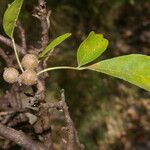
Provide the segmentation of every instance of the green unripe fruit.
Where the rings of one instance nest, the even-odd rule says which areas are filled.
[[[24,71],[21,76],[21,83],[22,83],[29,86],[33,85],[37,83],[37,74],[34,70],[30,69],[29,69],[25,71]]]
[[[32,54],[26,54],[23,58],[21,63],[24,68],[27,69],[35,69],[38,65],[38,59],[36,55]]]
[[[18,79],[19,74],[18,70],[14,69],[16,68],[10,67],[9,68],[5,68],[3,75],[4,80],[9,83],[15,83]]]

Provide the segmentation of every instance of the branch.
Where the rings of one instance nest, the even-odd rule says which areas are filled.
[[[42,136],[44,145],[48,148],[46,149],[53,149],[52,141],[51,136],[51,132],[50,119],[49,112],[45,109],[41,107],[39,111],[39,116],[37,121],[34,126],[35,131],[36,133],[40,133]],[[47,18],[49,14],[47,11],[46,7],[46,3],[45,0],[38,0],[38,7],[36,9],[38,12],[35,14],[32,15],[36,17],[40,20],[42,32],[41,35],[41,47],[39,52],[44,49],[47,45],[49,41],[49,24],[47,20]],[[39,80],[38,78],[37,89],[37,93],[36,91],[35,96],[37,96],[38,94],[37,100],[42,103],[45,102],[45,80],[47,76],[47,74],[42,75],[44,76],[40,76]],[[43,63],[42,61],[39,65],[38,69],[37,69],[38,71],[43,70]]]
[[[20,33],[21,45],[25,51],[27,48],[26,39],[24,27],[23,29],[21,22],[19,20],[17,23],[18,28]]]
[[[0,56],[2,56],[2,57],[5,61],[7,66],[11,66],[12,62],[9,58],[7,54],[5,53],[3,49],[0,48]]]
[[[68,139],[67,146],[67,150],[74,150],[78,149],[79,150],[83,150],[84,148],[85,147],[81,144],[80,143],[78,138],[76,129],[75,128],[72,120],[69,113],[67,103],[66,105],[65,96],[64,89],[62,89],[61,92],[61,99],[63,107],[64,117],[65,115],[66,126],[68,130]]]
[[[44,47],[48,44],[49,39],[48,35],[49,31],[49,26],[47,20],[47,16],[48,12],[47,14],[46,4],[45,0],[38,0],[39,7],[40,17],[40,18],[42,30],[41,43],[43,48]]]
[[[8,46],[13,48],[13,44],[11,40],[10,39],[5,37],[2,35],[0,35],[0,42],[1,42]],[[26,53],[26,51],[20,46],[16,44],[17,50],[23,55],[27,54]]]
[[[41,23],[42,32],[41,39],[41,45],[43,49],[48,43],[49,41],[49,25],[48,18],[50,14],[51,13],[48,13],[46,8],[46,4],[45,0],[38,0],[38,6],[37,11],[38,9],[38,14],[33,16],[37,17],[40,21]]]
[[[61,90],[61,100],[59,102],[53,103],[47,103],[41,104],[41,108],[42,107],[46,109],[52,108],[61,109],[62,109],[64,113],[66,125],[67,133],[68,131],[67,146],[67,150],[84,150],[84,145],[80,143],[77,133],[76,128],[75,130],[74,124],[71,118],[69,113],[67,103],[66,105],[64,90]]]
[[[45,69],[47,66],[48,61],[50,57],[54,51],[54,47],[48,54],[43,61],[43,65]]]
[[[0,136],[1,136],[14,142],[19,145],[28,150],[46,150],[46,148],[40,143],[36,142],[31,139],[32,138],[26,135],[21,131],[18,131],[12,128],[4,126],[5,125],[0,124]]]
[[[36,110],[35,110],[28,108],[10,108],[10,109],[6,111],[2,111],[0,112],[0,116],[4,116],[12,114],[21,113],[25,113],[29,112],[33,114],[36,114],[37,113]]]
[[[41,103],[40,107],[44,107],[46,109],[54,108],[58,109],[62,109],[63,107],[62,102],[60,100],[59,102],[51,103],[47,102],[49,103]]]

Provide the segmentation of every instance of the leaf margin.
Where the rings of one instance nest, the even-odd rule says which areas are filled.
[[[104,60],[101,61],[92,65],[85,67],[89,70],[92,70],[98,72],[106,74],[113,77],[121,79],[135,85],[148,91],[150,91],[150,84],[147,83],[150,83],[150,60],[150,56],[146,55],[138,54],[127,54],[129,55],[125,55],[121,56],[108,59]],[[132,56],[134,56],[134,61],[137,61],[139,64],[139,59],[137,59],[141,57],[141,61],[143,59],[146,61],[145,59],[147,59],[147,62],[143,62],[143,64],[144,65],[146,65],[144,67],[139,65],[134,67],[138,67],[135,70],[135,71],[131,70],[132,71],[133,71],[132,74],[129,75],[128,72],[123,71],[125,72],[124,77],[119,75],[115,75],[118,73],[116,72],[115,71],[115,67],[114,65],[114,70],[111,70],[111,67],[109,66],[106,67],[107,61],[115,60],[116,59],[125,57],[126,56],[132,57],[130,58],[133,59]],[[137,74],[143,71],[142,70],[142,69],[147,69],[146,71],[148,72],[144,72],[145,76],[140,74],[141,75]],[[96,69],[98,64],[100,66],[103,68]],[[138,79],[133,79],[133,75],[136,78]],[[136,70],[139,67],[141,70]],[[146,64],[144,64],[144,63],[148,63]],[[109,68],[109,70],[106,69]],[[126,78],[129,77],[129,79]],[[126,67],[125,65],[124,67]],[[147,71],[148,69],[149,71]],[[133,81],[134,80],[136,81]]]
[[[98,34],[93,31],[91,31],[85,40],[83,40],[81,44],[79,46],[77,52],[77,57],[78,67],[80,67],[89,63],[93,61],[97,58],[102,55],[102,54],[107,48],[109,44],[109,41],[105,38],[104,38],[103,34]],[[102,42],[104,43],[100,43],[103,44],[103,50],[101,46],[101,50],[99,50],[99,54],[98,51],[96,51],[94,52],[98,54],[97,55],[93,58],[92,59],[87,61],[88,60],[85,60],[86,57],[83,57],[86,56],[86,54],[84,54],[84,56],[83,55],[82,53],[86,50],[84,50],[85,48],[84,49],[82,48],[89,45],[87,44],[86,44],[91,37],[98,38],[100,39],[98,40],[103,40],[104,42],[104,39],[106,43]]]
[[[39,58],[41,58],[45,56],[49,51],[58,45],[61,44],[61,43],[72,35],[71,33],[67,33],[63,34],[59,36],[54,39],[48,44],[46,48],[44,48],[44,50],[39,54]],[[59,40],[61,37],[62,39],[59,41]]]
[[[23,4],[23,1],[25,0],[14,0],[8,7],[5,12],[4,14],[3,21],[3,28],[6,34],[11,38],[13,38],[13,35],[16,24],[17,21],[21,10],[21,8]],[[12,12],[11,8],[12,10],[14,6],[15,9],[15,7],[18,3],[18,7],[17,10],[19,11],[16,11],[16,15],[14,20],[13,22],[12,20],[13,24],[14,25],[10,26],[11,19],[9,19],[7,18],[10,12],[11,10]]]

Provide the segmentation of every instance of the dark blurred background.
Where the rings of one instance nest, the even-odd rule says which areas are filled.
[[[72,118],[78,131],[81,142],[85,144],[87,150],[150,150],[150,94],[146,91],[128,83],[105,75],[94,72],[86,71],[79,72],[70,70],[65,70],[61,71],[56,71],[49,73],[49,77],[47,80],[47,101],[58,101],[60,90],[62,88],[66,89],[67,101]],[[48,9],[52,11],[50,19],[51,26],[50,35],[51,40],[60,35],[67,32],[71,32],[73,34],[71,38],[63,43],[55,49],[55,51],[49,60],[49,66],[68,65],[73,66],[77,66],[76,57],[77,49],[81,42],[85,39],[89,32],[93,30],[97,33],[102,33],[110,42],[108,49],[97,61],[117,56],[133,53],[140,53],[150,55],[150,0],[47,0]],[[28,45],[33,44],[38,47],[37,41],[40,39],[39,27],[40,29],[39,23],[31,14],[37,2],[36,0],[25,0],[20,19],[26,31]],[[8,4],[12,0],[0,0],[0,26],[1,34],[5,34],[2,27],[2,20],[3,14]],[[54,117],[53,124],[55,131],[54,138],[56,138],[56,148],[59,135],[59,121]],[[4,64],[1,62],[0,74],[2,74]],[[56,112],[52,112],[53,116],[60,116]],[[4,84],[1,76],[0,84]],[[0,89],[0,93],[3,94],[4,89]]]

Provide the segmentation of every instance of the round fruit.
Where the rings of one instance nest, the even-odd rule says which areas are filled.
[[[16,68],[10,67],[9,68],[5,68],[3,75],[4,80],[9,83],[15,83],[18,79],[19,74],[18,70],[14,69]]]
[[[36,55],[32,54],[27,54],[23,57],[22,62],[22,66],[26,69],[35,69],[38,65],[38,59]]]
[[[28,69],[22,73],[21,78],[21,83],[22,83],[29,86],[33,85],[37,83],[37,74],[34,70],[30,69]]]

